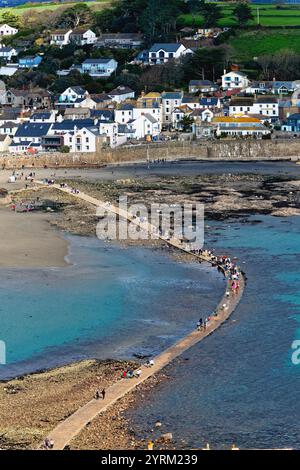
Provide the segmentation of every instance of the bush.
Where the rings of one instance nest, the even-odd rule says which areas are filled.
[[[63,153],[68,153],[70,152],[70,148],[68,146],[64,145],[60,147],[59,151]]]

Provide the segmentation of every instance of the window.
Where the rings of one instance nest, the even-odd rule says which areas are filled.
[[[89,141],[89,138],[87,136],[85,140],[88,144]]]

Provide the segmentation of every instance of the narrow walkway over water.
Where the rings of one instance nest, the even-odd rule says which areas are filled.
[[[206,330],[195,330],[166,350],[154,358],[154,364],[152,367],[140,366],[141,374],[139,378],[121,379],[107,389],[105,399],[93,399],[59,424],[52,432],[48,434],[48,438],[54,441],[54,450],[61,450],[65,448],[75,436],[79,434],[86,425],[112,405],[118,400],[149,378],[155,374],[177,357],[194,345],[202,340],[216,330],[220,325],[226,321],[235,309],[241,298],[243,293],[245,282],[243,276],[241,276],[239,289],[234,293],[230,290],[229,297],[225,293],[216,310],[216,316],[212,316]],[[133,218],[131,214],[113,205],[102,201],[81,192],[77,194],[70,192],[70,188],[63,188],[59,185],[55,184],[50,186],[55,188],[93,205],[114,213],[138,225],[143,229],[156,232],[156,228],[147,222],[141,222],[139,219]],[[200,255],[194,255],[188,251],[180,241],[175,239],[167,240],[161,235],[157,235],[160,239],[169,245],[193,256],[198,259],[214,265],[215,263],[208,257]],[[44,183],[37,181],[38,184],[44,185]]]

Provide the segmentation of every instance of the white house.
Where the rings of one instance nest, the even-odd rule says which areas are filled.
[[[109,91],[108,95],[112,100],[113,101],[117,103],[120,103],[129,99],[134,99],[135,95],[135,92],[130,88],[126,86],[121,85],[116,88],[110,92]]]
[[[37,151],[42,149],[42,138],[47,135],[50,128],[52,124],[48,123],[33,123],[25,122],[19,126],[13,137],[13,140],[9,147],[9,151],[12,152],[24,153],[30,150],[33,151]]]
[[[86,59],[81,65],[80,69],[81,73],[86,73],[93,77],[110,77],[116,70],[118,66],[118,62],[111,58],[100,58],[96,59]]]
[[[1,26],[0,24],[0,36],[9,36],[14,35],[18,33],[18,29],[10,26],[11,25],[6,24],[2,24]]]
[[[17,56],[18,54],[15,48],[9,47],[4,47],[0,48],[0,58],[4,59],[8,61],[10,61],[12,58],[13,57]]]
[[[247,76],[247,75],[239,71],[233,71],[226,73],[226,70],[222,76],[222,86],[223,90],[242,89],[247,88],[249,85],[249,80]]]
[[[115,109],[115,121],[120,124],[126,124],[133,119],[134,106],[132,104],[126,103],[122,105],[117,109]]]
[[[161,130],[160,128],[160,124],[154,117],[146,113],[133,120],[128,123],[128,127],[131,132],[131,137],[137,139],[145,139],[148,135],[150,138],[154,138],[159,135]]]
[[[258,96],[254,102],[251,113],[256,115],[260,115],[267,116],[275,120],[279,117],[279,105],[278,100],[276,97],[268,96]]]
[[[175,108],[176,108],[181,105],[183,97],[183,93],[184,92],[181,91],[177,92],[166,92],[162,93],[162,122],[166,125],[171,124],[172,122],[172,114]]]
[[[184,56],[188,54],[193,54],[193,51],[191,49],[187,49],[183,44],[179,43],[156,43],[148,50],[148,61],[150,65],[158,64],[162,64],[172,60],[180,59],[183,55]]]
[[[80,28],[75,28],[71,33],[69,38],[71,43],[82,46],[86,45],[95,44],[97,40],[97,36],[96,35],[92,30],[88,29]]]
[[[60,95],[58,100],[58,104],[70,104],[74,103],[78,100],[82,100],[86,98],[88,95],[88,91],[79,86],[72,86],[74,87],[69,87]]]
[[[104,140],[102,135],[100,135],[98,127],[94,127],[88,128],[84,127],[80,129],[75,128],[74,131],[68,132],[63,135],[64,145],[68,146],[71,152],[81,152],[86,153],[95,152],[101,148]]]
[[[72,32],[72,29],[67,29],[65,30],[57,30],[52,32],[50,36],[50,45],[62,46],[66,45],[70,43],[70,36]]]

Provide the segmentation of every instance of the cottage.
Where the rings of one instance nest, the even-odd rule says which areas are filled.
[[[250,114],[252,110],[254,101],[254,97],[249,97],[233,96],[230,101],[229,104],[229,116],[242,116],[246,114]]]
[[[9,147],[9,152],[25,153],[29,151],[38,151],[42,149],[42,137],[48,134],[51,124],[49,123],[31,123],[27,122],[20,125],[17,130]]]
[[[111,97],[107,95],[109,94],[103,93],[99,93],[101,94],[94,94],[88,95],[84,98],[78,98],[74,103],[74,107],[81,107],[88,108],[92,110],[102,109],[108,106],[112,101]]]
[[[82,63],[80,72],[86,73],[93,77],[109,77],[117,70],[118,64],[113,58],[101,58],[97,59],[87,59]]]
[[[250,137],[261,138],[265,136],[270,135],[271,130],[261,123],[261,120],[253,117],[216,117],[211,121],[217,126],[216,131],[216,135],[222,137],[222,136],[241,137]]]
[[[295,82],[291,81],[275,81],[273,82],[272,83],[272,92],[275,94],[282,95],[286,95],[294,92],[295,88],[296,90]]]
[[[116,48],[131,49],[138,48],[142,45],[143,39],[142,35],[139,33],[110,33],[106,34],[102,34],[98,39],[97,43],[97,47]]]
[[[161,131],[160,124],[152,115],[145,113],[134,119],[128,122],[128,127],[131,132],[131,138],[138,139],[142,139],[149,138],[154,139],[158,137]]]
[[[10,26],[11,25],[6,24],[2,24],[1,26],[0,24],[0,36],[9,36],[14,35],[18,33],[18,29]]]
[[[1,48],[0,49],[0,58],[4,59],[5,60],[9,61],[14,57],[18,55],[18,53],[16,49],[12,47],[3,47]]]
[[[15,134],[18,128],[18,124],[14,123],[16,122],[9,121],[5,121],[4,123],[0,125],[0,135],[8,135],[11,137]]]
[[[278,119],[279,115],[279,105],[278,100],[276,97],[272,96],[258,96],[254,102],[251,110],[251,114],[264,115],[262,116],[270,117],[272,121],[274,121]]]
[[[110,92],[108,94],[112,101],[117,102],[115,103],[120,103],[129,99],[134,99],[135,95],[135,92],[130,88],[126,86],[121,85],[116,88]]]
[[[90,118],[91,113],[89,108],[79,107],[71,107],[73,108],[69,108],[65,109],[64,114],[64,118],[67,119],[86,119]]]
[[[19,68],[35,68],[39,66],[42,61],[42,57],[39,55],[35,55],[37,56],[26,56],[19,59],[18,64]]]
[[[73,87],[69,87],[62,93],[61,94],[58,99],[58,104],[72,104],[76,102],[78,101],[76,100],[83,100],[89,95],[87,90],[79,86],[71,86]]]
[[[33,108],[43,108],[43,109],[51,107],[52,100],[51,99],[51,93],[46,90],[37,87],[27,90],[8,89],[7,94],[7,103],[13,106],[21,106]]]
[[[243,89],[248,87],[249,85],[249,80],[246,74],[243,73],[239,71],[233,71],[226,73],[226,71],[225,70],[222,76],[222,86],[223,90],[239,89]]]
[[[8,64],[4,66],[1,66],[0,69],[0,76],[13,76],[18,70],[18,66],[14,64]]]
[[[134,111],[135,108],[133,104],[125,103],[118,107],[115,111],[115,120],[116,122],[121,124],[125,124],[132,120]]]
[[[95,44],[97,40],[97,36],[96,35],[92,30],[88,29],[81,28],[77,28],[72,31],[69,37],[71,43],[81,46],[93,44]]]
[[[282,126],[282,131],[287,132],[292,132],[296,133],[300,132],[300,113],[294,113],[287,117],[287,119]]]
[[[53,31],[50,36],[50,45],[54,45],[62,47],[70,43],[70,36],[72,32],[72,29],[62,29],[54,31]]]
[[[163,64],[171,60],[177,60],[184,56],[188,54],[193,54],[193,51],[191,49],[187,49],[183,44],[179,43],[156,43],[148,50],[148,61],[150,65]]]
[[[209,93],[213,92],[218,91],[219,87],[209,80],[191,80],[189,83],[189,93],[198,93],[196,92],[203,93]]]

